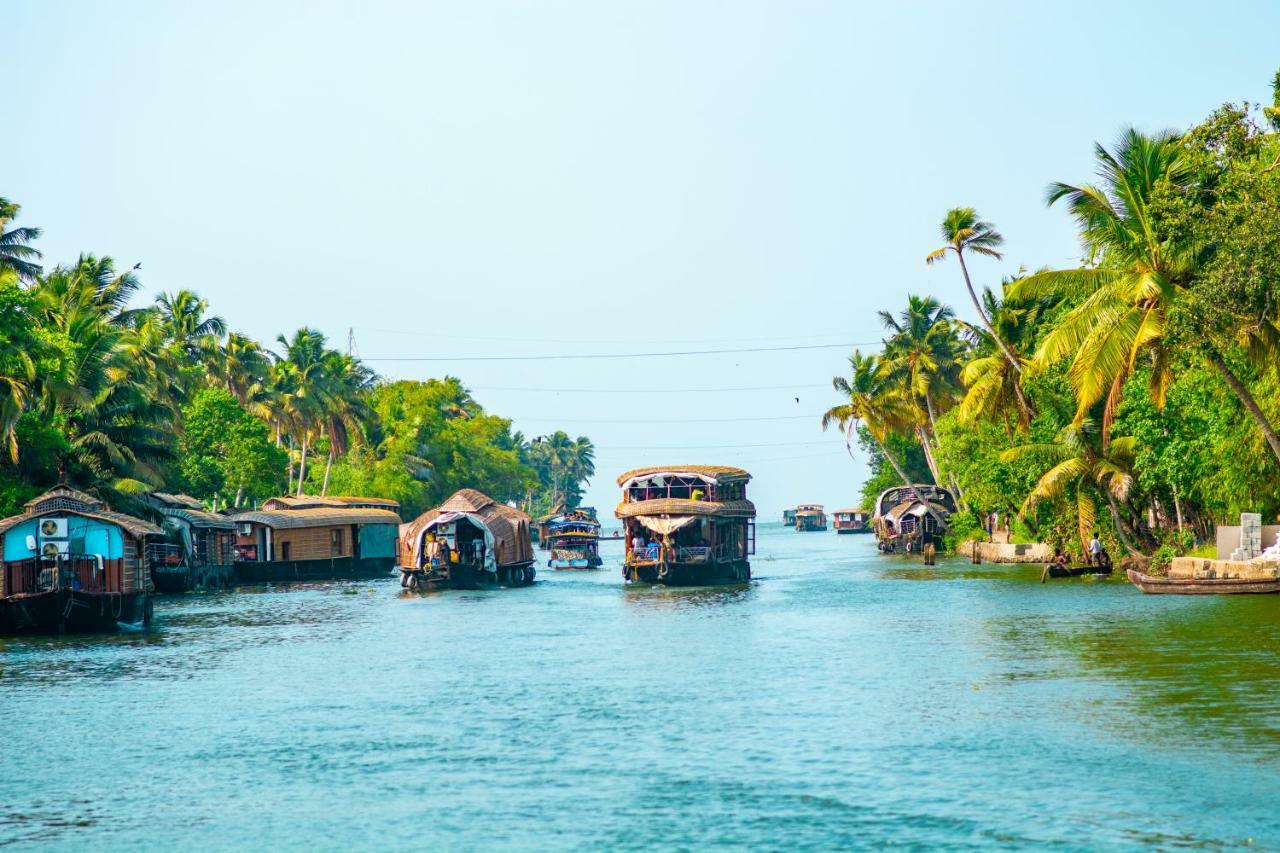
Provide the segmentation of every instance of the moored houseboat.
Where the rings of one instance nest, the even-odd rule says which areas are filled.
[[[832,514],[832,526],[837,534],[869,533],[871,529],[869,513],[859,507],[836,510]]]
[[[236,533],[236,524],[229,516],[208,512],[199,500],[186,495],[155,492],[147,495],[144,500],[160,518],[169,542],[149,545],[151,572],[156,591],[164,593],[179,593],[197,589],[219,589],[233,585],[235,576],[233,569]]]
[[[624,497],[614,513],[623,522],[626,551],[623,572],[625,581],[671,585],[692,585],[745,582],[751,578],[748,557],[755,551],[755,506],[745,497],[750,474],[742,469],[723,466],[694,465],[645,467],[626,472],[617,479]]]
[[[783,510],[782,517],[782,522],[784,526],[793,527],[796,525],[797,508],[788,508]]]
[[[822,505],[816,504],[801,504],[796,507],[795,526],[797,532],[812,532],[825,531],[827,527],[827,518]]]
[[[956,510],[955,500],[948,489],[936,485],[915,484],[888,488],[877,498],[872,521],[880,550],[887,553],[902,552],[922,552],[928,544],[938,550],[942,549],[950,517]]]
[[[568,512],[560,520],[550,523],[547,528],[547,547],[551,554],[548,564],[550,568],[557,570],[582,569],[598,569],[603,565],[599,553],[600,527],[594,508],[583,507]]]
[[[146,546],[164,536],[161,528],[144,520],[112,511],[97,498],[62,485],[26,503],[24,513],[0,522],[0,634],[101,632],[116,630],[120,624],[149,625],[153,614],[152,587]]]
[[[530,517],[519,509],[499,503],[475,489],[461,489],[436,508],[401,526],[399,556],[402,586],[416,590],[439,588],[480,589],[527,586],[536,578],[530,530]]]
[[[395,566],[400,519],[396,502],[373,498],[343,497],[303,498],[274,498],[266,501],[261,509],[237,513],[232,518],[236,525],[234,572],[238,583],[273,583],[370,578],[389,575]]]

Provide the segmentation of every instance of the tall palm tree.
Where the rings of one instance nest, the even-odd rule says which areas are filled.
[[[850,357],[851,374],[849,378],[838,376],[832,379],[833,387],[846,401],[831,408],[822,415],[821,424],[824,431],[835,422],[845,434],[846,451],[853,459],[852,440],[857,426],[863,423],[904,485],[911,487],[913,483],[887,444],[889,434],[905,432],[911,425],[910,401],[903,396],[900,389],[886,382],[877,357],[856,350]],[[917,499],[923,501],[917,492]]]
[[[1098,431],[1092,421],[1087,419],[1062,428],[1054,442],[1023,445],[1004,451],[1000,457],[1007,462],[1028,458],[1042,460],[1047,466],[1019,512],[1024,517],[1041,501],[1062,500],[1070,490],[1076,505],[1078,532],[1082,547],[1087,544],[1095,527],[1097,513],[1094,495],[1100,492],[1108,504],[1117,536],[1126,549],[1135,555],[1139,552],[1128,535],[1117,502],[1125,500],[1134,482],[1132,471],[1137,448],[1134,437],[1113,438],[1107,447],[1101,447]]]
[[[933,453],[937,417],[949,409],[958,397],[961,343],[953,325],[954,312],[933,298],[910,295],[906,309],[897,317],[886,311],[878,312],[882,323],[893,334],[886,342],[879,362],[886,381],[900,387],[904,397],[912,402],[915,431],[936,484],[940,482],[940,472]]]
[[[261,396],[271,364],[270,356],[257,341],[239,333],[232,332],[227,335],[218,357],[212,360],[209,366],[210,375],[215,382],[225,388],[244,406],[249,407],[255,396]],[[263,417],[270,423],[270,415]]]
[[[42,267],[34,262],[42,257],[41,253],[29,244],[40,237],[41,229],[34,227],[8,227],[20,214],[21,206],[0,196],[0,274],[7,270],[14,272],[23,280],[32,281],[40,275]]]
[[[197,359],[208,359],[212,353],[213,345],[227,333],[225,321],[220,316],[207,316],[209,305],[207,300],[186,289],[171,294],[162,292],[155,300],[155,311],[158,322],[167,339],[189,357]]]
[[[329,443],[329,447],[321,491],[321,495],[327,495],[331,469],[335,457],[346,453],[353,433],[367,439],[366,430],[372,419],[372,412],[367,401],[367,394],[372,388],[376,377],[373,371],[353,356],[330,350],[325,357],[325,374],[323,382],[322,416]]]
[[[291,429],[293,435],[301,440],[301,451],[296,494],[301,495],[305,486],[307,457],[312,436],[319,428],[323,415],[325,372],[325,338],[319,331],[304,327],[296,331],[292,339],[281,335],[276,339],[284,347],[282,371],[282,408],[285,422]]]
[[[960,265],[966,286],[974,307],[981,320],[1015,371],[1020,374],[1021,367],[1016,356],[999,337],[974,288],[965,260],[966,251],[1000,260],[1003,256],[997,248],[1003,244],[1003,236],[997,231],[992,223],[981,220],[973,207],[960,207],[949,210],[945,216],[940,229],[945,242],[943,246],[930,252],[926,257],[926,264],[932,265],[946,259],[948,253],[954,253]]]
[[[1009,419],[1009,412],[1017,413],[1017,430],[1028,435],[1031,427],[1030,413],[1020,405],[1017,392],[1021,379],[1000,350],[995,338],[984,328],[958,321],[958,325],[968,333],[973,348],[972,355],[964,365],[961,377],[965,388],[964,397],[956,409],[961,423],[970,423],[979,419],[1002,422],[1010,435],[1014,431]],[[1006,294],[1012,281],[1006,280],[1002,286],[1006,295],[1002,298],[995,295],[990,288],[984,288],[982,299],[986,312],[998,334],[1015,352],[1024,368],[1034,347],[1036,333],[1043,314],[1045,303],[1032,300],[1014,300]]]

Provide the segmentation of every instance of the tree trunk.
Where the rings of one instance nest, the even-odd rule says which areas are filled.
[[[918,425],[916,428],[917,438],[921,445],[931,474],[935,485],[941,485],[938,468],[932,452],[930,442],[923,426]]]
[[[289,436],[288,445],[288,484],[286,494],[293,493],[294,475],[294,464],[292,456],[292,451],[293,447],[292,436]]]
[[[309,436],[304,432],[301,452],[296,495],[300,497],[303,493],[305,481]]]
[[[244,487],[242,482],[237,489],[234,505],[235,508],[240,508],[243,499]]]
[[[1207,358],[1222,375],[1227,384],[1237,396],[1258,425],[1278,462],[1280,462],[1280,437],[1245,384],[1236,376],[1216,349],[1209,347],[1207,351]]]
[[[991,320],[983,309],[972,284],[962,252],[957,251],[957,255],[971,300],[980,318],[995,342],[1019,377],[1022,373],[1022,368],[1016,356],[997,334]]]
[[[1181,532],[1184,528],[1184,523],[1181,505],[1177,488],[1175,485],[1172,490],[1178,531]]]
[[[321,494],[321,496],[326,496],[330,477],[331,466],[332,466],[334,459],[334,454],[331,446],[328,456],[325,469]]]
[[[1141,552],[1137,549],[1129,538],[1122,520],[1114,497],[1109,490],[1104,489],[1117,536],[1123,546],[1134,556],[1141,556]]]

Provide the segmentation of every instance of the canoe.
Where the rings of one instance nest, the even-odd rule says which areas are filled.
[[[1077,577],[1087,575],[1110,575],[1113,571],[1112,567],[1097,566],[1085,564],[1073,566],[1059,566],[1055,564],[1051,564],[1046,567],[1048,577],[1055,578]]]
[[[1173,594],[1196,595],[1225,594],[1266,594],[1280,593],[1280,578],[1173,578],[1148,576],[1130,568],[1127,573],[1128,579],[1143,592],[1149,594]]]

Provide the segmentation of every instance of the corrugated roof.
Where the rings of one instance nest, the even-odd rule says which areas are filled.
[[[729,466],[703,465],[667,465],[663,466],[651,466],[633,469],[622,474],[616,479],[619,487],[632,478],[664,472],[698,474],[713,478],[720,483],[741,481],[745,482],[751,479],[750,473],[740,468]]]
[[[258,523],[277,529],[290,529],[351,524],[389,524],[400,525],[401,519],[397,514],[388,510],[365,508],[323,508],[277,510],[262,510],[240,513],[231,517],[234,523],[251,522]]]
[[[744,500],[716,502],[674,498],[661,498],[659,499],[621,503],[615,510],[615,515],[621,519],[645,515],[704,516],[730,518],[753,518],[757,514],[752,501]]]
[[[199,500],[193,497],[183,494],[173,494],[157,492],[151,492],[150,497],[167,506],[178,507],[195,510],[203,511],[204,507],[203,503]]]

